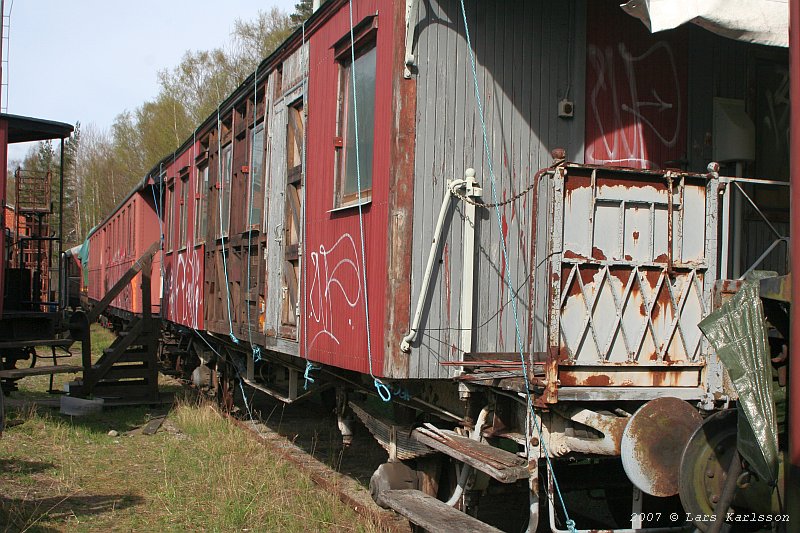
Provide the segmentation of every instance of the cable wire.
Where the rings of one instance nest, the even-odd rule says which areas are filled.
[[[373,358],[371,346],[370,318],[367,288],[367,280],[364,225],[361,190],[361,170],[359,144],[360,146],[359,131],[357,94],[356,87],[355,47],[352,0],[347,3],[349,7],[351,71],[351,81],[353,96],[355,139],[356,170],[357,186],[357,202],[359,221],[361,256],[363,271],[364,304],[366,319],[366,330],[369,371],[370,375],[373,379],[373,383],[382,400],[386,402],[391,401],[391,391],[380,379],[375,376],[373,368]]]
[[[491,150],[489,145],[487,128],[484,113],[475,60],[464,1],[460,0],[465,32],[473,77],[476,103],[482,128],[483,145],[490,177],[493,202],[497,220],[502,254],[507,267],[506,272],[507,284],[511,287],[511,265],[505,239],[502,230],[502,223]],[[521,334],[521,329],[519,324],[516,293],[512,293],[512,308],[515,324],[515,331],[516,341],[522,365],[527,401],[533,423],[539,434],[539,441],[544,453],[562,509],[566,519],[566,525],[571,533],[577,533],[575,522],[570,518],[552,466],[540,422],[537,418],[533,403]]]

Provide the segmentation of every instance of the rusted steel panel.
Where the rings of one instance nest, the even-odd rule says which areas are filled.
[[[365,373],[369,372],[363,275],[366,268],[373,373],[383,376],[385,347],[384,326],[386,317],[387,251],[388,202],[392,143],[390,136],[395,115],[393,108],[393,80],[397,68],[392,59],[400,37],[395,38],[393,9],[378,9],[382,4],[376,0],[353,3],[353,22],[357,25],[370,16],[376,16],[376,89],[371,203],[363,206],[363,218],[366,264],[362,261],[358,209],[354,207],[333,211],[335,154],[333,140],[337,134],[337,99],[334,92],[339,84],[339,66],[334,56],[334,44],[347,37],[350,29],[348,8],[346,3],[310,37],[310,63],[308,87],[309,114],[306,133],[308,145],[315,148],[307,152],[306,185],[310,192],[306,199],[306,254],[307,282],[303,323],[307,324],[307,355],[310,359]]]
[[[651,35],[645,26],[619,9],[615,2],[588,2],[587,59],[586,98],[586,143],[585,162],[641,168],[661,168],[678,166],[675,162],[684,158],[686,151],[687,67],[687,29],[682,28]]]
[[[538,169],[551,164],[550,149],[559,145],[572,150],[570,157],[578,157],[583,138],[582,119],[564,120],[556,112],[569,79],[579,86],[584,75],[570,55],[580,52],[569,42],[583,43],[582,9],[570,2],[546,5],[542,2],[467,2],[466,10],[476,56],[479,81],[500,202],[529,187]],[[533,293],[533,247],[549,242],[534,240],[535,191],[531,191],[518,200],[500,208],[502,230],[498,225],[494,208],[479,209],[476,240],[473,325],[460,323],[461,292],[469,293],[471,288],[462,287],[464,218],[463,203],[459,202],[451,211],[444,230],[443,251],[436,266],[418,340],[412,347],[409,377],[441,378],[455,375],[459,369],[438,363],[461,358],[461,329],[474,327],[474,352],[507,352],[517,350],[511,295],[516,294],[524,351],[545,351],[540,325],[546,322],[529,305],[533,299],[544,305],[541,293]],[[462,178],[466,169],[475,167],[485,202],[492,202],[491,182],[485,154],[460,4],[457,0],[437,0],[420,8],[415,47],[417,92],[415,170],[411,306],[419,297],[431,239],[448,180]],[[505,263],[500,245],[501,233],[507,245],[510,265]],[[501,279],[511,272],[511,288]],[[582,91],[571,92],[576,102]]]
[[[549,341],[559,366],[557,375],[548,376],[551,382],[556,378],[563,387],[695,387],[705,385],[705,366],[712,355],[696,324],[711,311],[711,297],[716,268],[716,180],[709,176],[693,174],[659,173],[575,165],[566,167],[544,182],[550,187],[551,209],[545,212],[553,228],[549,257],[551,275]]]

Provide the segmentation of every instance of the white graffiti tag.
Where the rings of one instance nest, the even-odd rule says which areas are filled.
[[[198,253],[198,249],[191,245],[189,250],[185,253],[178,255],[175,275],[172,276],[173,282],[170,288],[170,299],[169,297],[171,319],[194,328],[198,328],[198,318],[200,310],[200,304],[202,297],[202,269],[201,258]]]
[[[632,55],[623,43],[618,43],[616,51],[610,46],[603,49],[591,44],[588,49],[588,60],[594,76],[589,105],[593,121],[602,142],[601,146],[587,145],[586,163],[619,163],[657,168],[657,164],[649,159],[645,132],[649,131],[650,140],[657,142],[668,148],[676,147],[681,130],[681,87],[673,52],[668,42],[659,41],[639,56]],[[664,83],[661,88],[670,94],[668,98],[663,98],[654,87],[642,91],[636,69],[649,68],[654,55],[661,55],[657,62],[667,67],[662,70]],[[615,73],[615,67],[619,62],[623,65],[625,80],[622,87],[618,86],[619,74]]]
[[[309,351],[320,337],[328,337],[338,345],[340,342],[336,331],[337,327],[336,320],[344,318],[341,307],[335,307],[335,303],[342,303],[352,310],[358,303],[361,296],[361,275],[356,246],[351,234],[343,234],[332,247],[326,249],[324,245],[320,245],[318,252],[312,252],[310,256],[312,280],[308,293],[308,319],[316,323],[320,328],[309,341],[308,349]],[[352,317],[347,323],[352,329]]]

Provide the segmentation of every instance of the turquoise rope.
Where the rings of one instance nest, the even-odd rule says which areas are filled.
[[[367,290],[366,256],[361,190],[361,173],[359,144],[358,109],[356,89],[355,54],[354,30],[352,0],[348,1],[349,6],[351,71],[351,82],[353,94],[354,121],[355,133],[356,170],[357,184],[357,197],[359,221],[361,253],[363,272],[363,282],[366,322],[366,330],[369,370],[370,376],[374,379],[373,383],[379,395],[385,403],[391,400],[391,391],[380,379],[375,376],[373,369],[373,359],[371,347],[371,338],[369,314],[369,306]]]
[[[254,362],[261,361],[260,347],[253,342],[249,299],[251,295],[251,269],[252,215],[254,184],[253,165],[251,160],[250,173],[250,190],[248,206],[248,217],[247,230],[248,234],[247,257],[247,265],[248,303],[246,303],[248,336]],[[257,94],[258,72],[258,66],[256,66],[254,77],[254,105],[253,140],[255,140],[257,115]],[[254,158],[255,144],[250,148]]]
[[[476,66],[465,8],[464,0],[460,0],[465,32],[473,77],[476,101],[482,128],[483,144],[491,181],[492,196],[498,225],[500,232],[501,249],[506,266],[506,282],[512,293],[512,307],[515,324],[515,330],[516,340],[522,365],[528,405],[535,426],[539,434],[539,440],[545,452],[545,456],[566,521],[566,525],[571,533],[576,533],[576,526],[574,521],[570,518],[559,486],[552,465],[541,426],[536,417],[528,377],[527,364],[525,360],[518,316],[517,301],[517,295],[511,282],[511,265],[505,239],[502,232],[502,220],[499,205],[491,150],[489,145],[488,136],[477,73]]]
[[[222,174],[221,130],[220,112],[218,107],[217,114],[217,124],[218,150],[217,154],[218,164],[218,178],[220,186],[218,195],[219,215],[220,226],[221,248],[223,260],[224,273],[226,286],[227,314],[229,325],[229,335],[232,341],[236,344],[240,342],[233,332],[231,312],[231,305],[230,284],[228,274],[226,253],[225,246],[225,237],[223,229],[222,210],[222,198],[224,191],[224,180]],[[228,229],[230,232],[230,223]]]

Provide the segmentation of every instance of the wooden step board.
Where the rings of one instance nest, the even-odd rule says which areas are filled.
[[[403,516],[413,523],[429,531],[439,533],[499,533],[499,530],[473,517],[455,509],[443,502],[418,490],[408,489],[401,490],[388,490],[381,493],[381,503],[387,506]]]
[[[39,366],[31,368],[22,368],[16,369],[0,370],[0,378],[17,379],[31,376],[50,375],[64,373],[78,373],[82,372],[83,368],[82,366],[72,365],[57,365],[53,366]]]
[[[459,435],[453,431],[436,428],[429,424],[425,426],[417,428],[413,431],[412,436],[421,443],[471,466],[499,481],[505,483],[512,483],[520,479],[528,479],[527,462],[524,458],[496,447]]]
[[[38,347],[61,347],[65,348],[71,346],[75,341],[72,339],[27,339],[23,340],[5,341],[0,341],[0,349],[13,349],[33,346]]]

